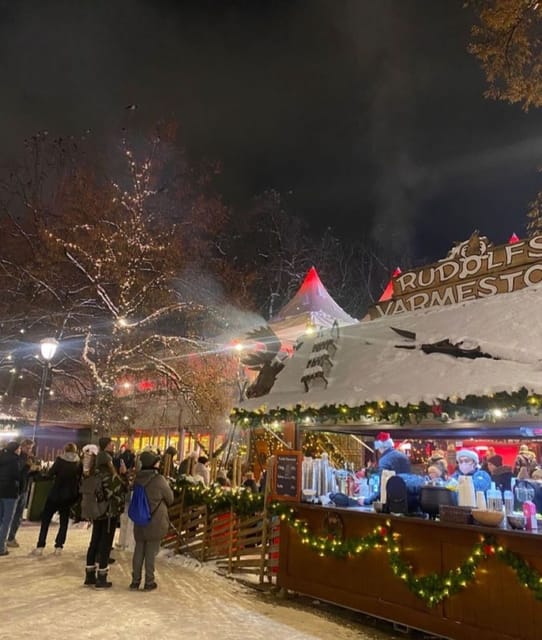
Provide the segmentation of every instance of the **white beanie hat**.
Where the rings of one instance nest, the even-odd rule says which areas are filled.
[[[475,451],[468,449],[462,449],[458,451],[457,450],[456,459],[458,462],[460,457],[473,459],[472,460],[477,464],[479,464],[479,459],[478,455]]]

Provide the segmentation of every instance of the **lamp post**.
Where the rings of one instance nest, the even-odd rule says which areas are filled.
[[[33,431],[33,441],[36,442],[36,433],[39,426],[44,402],[46,385],[50,367],[50,363],[56,352],[59,342],[54,338],[44,338],[40,343],[41,356],[43,361],[43,367],[41,383],[39,391],[37,408],[35,421]]]

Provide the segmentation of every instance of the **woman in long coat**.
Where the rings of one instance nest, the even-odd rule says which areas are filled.
[[[49,527],[54,513],[59,512],[60,524],[55,540],[55,554],[57,555],[61,553],[66,540],[69,521],[70,509],[77,500],[79,493],[79,485],[82,471],[82,467],[75,443],[66,443],[63,452],[56,459],[48,473],[49,477],[54,478],[54,482],[47,497],[41,518],[41,525],[37,545],[33,551],[33,555],[42,555],[46,544]]]
[[[134,523],[134,530],[135,546],[132,563],[132,582],[129,588],[133,590],[139,589],[142,577],[143,563],[145,566],[145,572],[144,589],[148,591],[157,588],[154,575],[156,556],[160,548],[161,539],[166,535],[169,527],[168,506],[172,504],[174,497],[173,492],[165,478],[159,472],[160,456],[150,451],[144,451],[139,458],[141,469],[136,475],[134,485],[142,485],[145,490],[151,513],[151,520],[147,525],[143,526]]]

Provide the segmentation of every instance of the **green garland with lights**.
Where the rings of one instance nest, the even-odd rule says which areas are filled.
[[[239,516],[250,516],[262,511],[264,504],[264,494],[257,494],[245,488],[225,489],[218,485],[205,486],[201,483],[194,483],[181,476],[173,482],[172,488],[176,496],[182,496],[185,506],[207,506],[210,513],[218,513],[231,510]]]
[[[298,404],[292,409],[285,408],[248,410],[237,408],[232,411],[229,419],[234,423],[247,427],[251,427],[283,421],[304,424],[324,423],[373,422],[378,423],[383,422],[400,425],[409,424],[420,424],[424,419],[431,418],[446,422],[453,418],[462,418],[468,420],[482,420],[495,422],[497,418],[494,412],[498,410],[504,413],[522,411],[532,415],[538,415],[542,404],[542,396],[530,393],[525,387],[513,393],[500,392],[490,396],[467,396],[463,399],[449,398],[432,405],[423,402],[404,406],[387,402],[368,402],[358,406],[351,406],[344,404],[331,404],[316,408]]]
[[[390,567],[394,575],[405,583],[408,589],[430,607],[463,590],[472,582],[481,563],[493,556],[508,565],[515,572],[520,583],[530,590],[538,600],[542,600],[542,576],[517,554],[496,543],[494,537],[485,535],[473,547],[467,559],[457,567],[443,574],[433,573],[423,576],[415,576],[412,565],[401,556],[400,535],[393,531],[390,521],[378,526],[370,533],[362,537],[354,537],[342,540],[335,536],[312,535],[306,522],[295,517],[295,508],[279,502],[269,504],[269,511],[292,527],[300,537],[301,543],[310,547],[320,556],[331,556],[341,558],[353,558],[371,550],[385,549]],[[239,516],[255,515],[263,510],[264,496],[241,488],[225,490],[216,484],[208,487],[200,483],[196,484],[180,477],[172,485],[177,496],[182,495],[186,506],[207,506],[212,514],[231,510]]]
[[[310,533],[306,522],[295,517],[295,509],[281,503],[273,503],[270,508],[272,512],[296,531],[300,538],[301,543],[308,546],[321,556],[332,556],[342,558],[352,558],[371,550],[385,549],[390,567],[394,575],[405,583],[406,587],[429,607],[435,606],[445,599],[461,591],[474,581],[477,570],[482,562],[492,557],[496,557],[514,570],[519,580],[526,588],[530,589],[538,600],[542,600],[542,578],[540,574],[515,553],[495,543],[494,537],[484,535],[473,547],[467,559],[456,568],[450,570],[443,574],[433,573],[423,576],[414,575],[413,566],[401,557],[400,534],[393,531],[390,521],[378,526],[366,536],[341,540],[334,536],[314,535]]]

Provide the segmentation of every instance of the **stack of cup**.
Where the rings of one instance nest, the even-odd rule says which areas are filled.
[[[476,508],[482,510],[487,510],[487,506],[486,502],[485,493],[482,491],[476,491]]]

